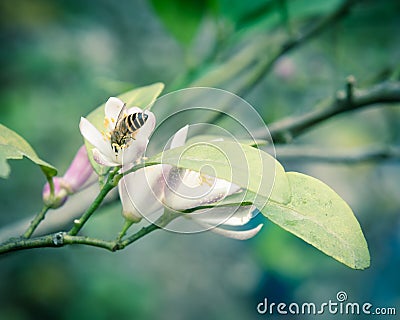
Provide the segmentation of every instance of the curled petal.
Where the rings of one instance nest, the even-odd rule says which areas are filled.
[[[244,206],[240,207],[230,206],[223,207],[218,207],[196,211],[188,215],[190,218],[208,225],[219,226],[217,225],[241,226],[246,224],[254,217],[254,213],[257,207],[251,206]]]
[[[105,116],[107,123],[108,128],[110,131],[114,130],[118,116],[120,112],[124,105],[123,101],[115,97],[110,97],[107,101],[105,105]]]
[[[167,185],[165,191],[165,204],[171,208],[178,210],[184,210],[217,202],[234,193],[240,189],[240,187],[225,180],[212,177],[190,170],[181,170],[176,168],[172,168],[167,181]]]
[[[88,142],[90,143],[102,153],[108,157],[110,157],[112,153],[110,142],[106,140],[98,130],[85,118],[81,117],[80,123],[79,126],[81,133]]]
[[[260,231],[263,226],[263,224],[259,224],[258,226],[252,229],[241,231],[228,230],[226,229],[215,227],[217,228],[209,229],[213,232],[224,236],[230,238],[240,240],[245,240],[249,239],[253,237]]]

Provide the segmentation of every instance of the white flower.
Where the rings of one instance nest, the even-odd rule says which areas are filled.
[[[105,104],[104,132],[101,132],[94,127],[87,119],[82,117],[79,125],[81,133],[87,141],[91,143],[94,147],[92,151],[95,161],[100,164],[106,166],[117,166],[122,165],[122,162],[127,163],[132,163],[141,157],[147,146],[149,137],[154,129],[156,121],[154,114],[148,110],[143,113],[147,115],[147,120],[141,128],[136,132],[134,139],[132,139],[125,145],[114,150],[111,143],[111,135],[115,128],[118,117],[124,105],[124,103],[119,99],[111,96]],[[137,107],[133,107],[126,110],[126,115],[143,112],[143,110]]]
[[[124,177],[119,184],[119,190],[123,208],[123,216],[132,222],[137,222],[144,216],[149,218],[153,215],[159,215],[166,206],[178,212],[206,205],[211,205],[238,191],[240,187],[230,182],[203,174],[192,170],[180,169],[166,165],[157,165],[146,167]],[[229,230],[217,227],[215,225],[236,226],[241,226],[246,224],[254,217],[255,207],[251,206],[242,207],[218,207],[198,210],[182,215],[193,220],[204,227],[227,237],[244,240],[252,237],[258,233],[262,225],[252,229],[244,231]],[[173,136],[170,149],[184,145],[189,127],[185,126]]]
[[[171,167],[170,165],[159,165],[149,166],[124,176],[119,182],[118,187],[123,209],[122,213],[125,218],[134,222],[140,221],[143,216],[140,212],[145,212],[147,218],[152,214],[156,214],[163,209],[162,199],[164,190],[165,180],[169,173]],[[184,145],[187,134],[187,126],[178,131],[172,139],[170,149]]]

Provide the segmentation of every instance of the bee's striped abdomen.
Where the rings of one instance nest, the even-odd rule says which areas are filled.
[[[134,132],[143,126],[147,120],[148,117],[149,116],[143,113],[134,113],[125,117],[124,122],[125,120],[125,125],[126,127],[131,133]]]

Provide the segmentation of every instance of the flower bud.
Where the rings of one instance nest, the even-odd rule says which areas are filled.
[[[51,189],[49,183],[45,184],[42,195],[44,204],[52,208],[57,208],[63,205],[67,199],[69,195],[76,193],[83,188],[92,174],[93,170],[88,158],[85,146],[83,145],[76,154],[71,164],[63,177],[53,177],[54,189],[54,194],[51,194]]]
[[[71,194],[79,191],[86,182],[93,172],[93,169],[91,165],[87,153],[86,148],[83,144],[78,151],[72,162],[70,166],[63,177],[66,182],[68,186],[68,192]]]

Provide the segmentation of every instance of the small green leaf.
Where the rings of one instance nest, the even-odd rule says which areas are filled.
[[[126,103],[128,108],[135,106],[139,107],[142,109],[146,109],[150,110],[154,102],[162,91],[164,87],[164,83],[154,83],[154,84],[134,89],[120,95],[117,97],[120,99],[125,103]],[[105,102],[89,114],[87,118],[100,132],[104,130],[104,115]],[[85,140],[85,144],[88,152],[88,156],[91,163],[94,169],[99,175],[103,175],[108,169],[98,164],[93,158],[92,150],[94,147],[90,143]]]
[[[212,142],[193,144],[168,150],[147,160],[150,163],[163,163],[200,172],[232,182],[247,190],[254,193],[256,198],[255,202],[261,202],[262,199],[271,199],[280,203],[288,203],[290,200],[290,187],[284,169],[278,161],[267,153],[261,150],[245,145],[229,141],[224,141],[220,142]]]
[[[259,210],[269,219],[284,229],[292,233],[338,261],[354,269],[364,269],[370,266],[370,258],[367,244],[359,224],[351,209],[345,201],[334,191],[324,183],[312,177],[296,172],[289,172],[287,175],[291,188],[292,195],[290,203],[284,204],[275,203],[270,201],[265,207]]]
[[[39,158],[33,149],[28,142],[15,132],[4,126],[0,123],[0,177],[4,178],[8,178],[10,172],[10,168],[7,163],[7,159],[22,159],[24,156],[40,166],[47,178],[53,177],[57,174],[57,170],[51,165]]]
[[[189,45],[196,34],[198,28],[207,8],[207,1],[201,0],[172,0],[168,1],[162,0],[151,0],[151,2],[160,19],[175,38],[183,44],[185,45]]]

